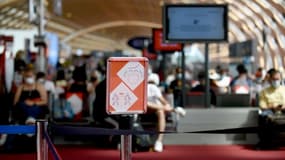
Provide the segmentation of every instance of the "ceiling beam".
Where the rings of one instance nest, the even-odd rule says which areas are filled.
[[[87,34],[91,32],[94,32],[101,29],[116,27],[123,26],[137,26],[153,28],[157,28],[162,27],[162,25],[158,23],[144,21],[126,20],[120,20],[118,21],[104,22],[104,23],[93,25],[84,29],[80,30],[77,32],[73,33],[69,35],[65,38],[64,37],[63,42],[67,42],[79,36],[81,36]]]
[[[1,0],[0,3],[0,9],[6,6],[10,6],[18,2],[23,1],[21,0]]]

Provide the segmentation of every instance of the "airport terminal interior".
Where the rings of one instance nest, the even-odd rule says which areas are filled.
[[[44,160],[86,159],[127,160],[171,160],[175,159],[188,160],[207,159],[220,160],[278,160],[285,159],[285,9],[285,0],[280,0],[0,0],[0,159],[11,160],[18,159],[29,160],[33,159]]]

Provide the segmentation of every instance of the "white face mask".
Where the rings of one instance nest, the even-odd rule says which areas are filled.
[[[281,81],[279,80],[275,80],[271,82],[272,87],[277,88],[281,85]]]
[[[38,82],[43,84],[45,81],[43,78],[40,78],[39,80],[38,78]]]
[[[35,79],[32,77],[27,77],[29,78],[25,78],[25,82],[28,84],[34,84],[35,83]]]

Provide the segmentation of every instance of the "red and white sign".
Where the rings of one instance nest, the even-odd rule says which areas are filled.
[[[145,113],[147,106],[146,107],[147,99],[147,77],[148,63],[148,59],[144,57],[112,57],[108,59],[107,70],[107,98],[106,107],[107,113],[112,114],[126,114]]]
[[[164,43],[163,40],[163,30],[158,28],[154,28],[156,29],[153,29],[153,47],[155,51],[170,51],[168,52],[181,51],[182,49],[182,45],[178,43]]]

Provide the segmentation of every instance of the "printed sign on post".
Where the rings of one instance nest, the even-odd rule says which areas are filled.
[[[127,114],[144,113],[146,112],[147,94],[147,77],[148,63],[148,59],[144,57],[112,57],[108,59],[107,68],[107,95],[106,109],[108,114]]]

